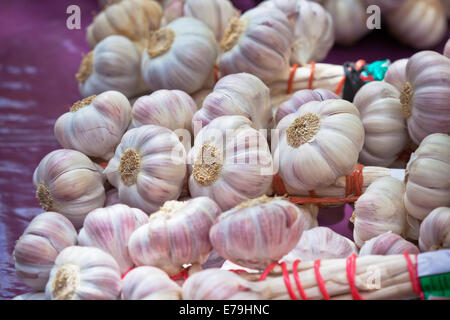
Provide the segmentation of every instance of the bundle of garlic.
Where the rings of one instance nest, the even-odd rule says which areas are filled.
[[[146,48],[142,54],[141,73],[150,91],[154,91],[162,89],[178,89],[184,91],[189,94],[201,89],[212,73],[218,53],[218,47],[213,33],[202,21],[188,17],[183,17],[175,20],[163,28],[156,31],[151,32],[146,43]]]
[[[450,206],[450,137],[445,134],[436,133],[428,136],[422,141],[418,148],[411,156],[406,168],[406,174],[405,178],[406,186],[406,191],[404,195],[404,205],[409,215],[418,220],[424,220],[433,209],[444,206]]]
[[[371,255],[387,255],[402,254],[405,250],[411,254],[419,253],[419,249],[412,243],[406,240],[399,235],[391,232],[387,232],[372,238],[364,243],[360,249],[359,254],[360,256]]]
[[[104,172],[107,176],[109,182],[118,190],[120,202],[129,206],[140,209],[149,214],[155,211],[168,200],[177,199],[181,192],[186,173],[186,152],[177,135],[169,129],[160,126],[146,125],[126,132]]]
[[[212,250],[212,246],[209,237],[209,232],[212,225],[221,212],[220,209],[214,201],[206,197],[199,197],[186,201],[168,201],[156,212],[151,215],[147,223],[136,230],[131,236],[127,245],[131,258],[137,266],[141,266],[146,265],[158,267],[167,272],[170,276],[174,276],[182,271],[184,265],[189,264],[196,265],[204,263]]]
[[[79,90],[82,96],[86,97],[98,94],[108,90],[113,90],[118,91],[130,98],[143,93],[147,91],[146,85],[141,76],[140,68],[141,60],[141,54],[143,50],[143,43],[133,42],[124,36],[118,35],[111,35],[99,42],[92,51],[85,55],[80,65],[78,72],[75,76],[79,84]]]
[[[76,150],[81,152],[88,156],[108,160],[114,155],[114,150],[119,143],[130,122],[131,114],[131,106],[128,100],[122,93],[115,91],[106,91],[97,96],[92,96],[76,102],[70,109],[70,111],[59,117],[55,123],[54,128],[55,137],[63,148]]]
[[[405,118],[402,109],[402,105],[399,100],[400,92],[394,87],[387,82],[373,81],[363,86],[357,93],[354,99],[354,104],[359,110],[365,133],[365,139],[363,149],[359,156],[359,162],[365,165],[389,166],[395,161],[405,148],[408,142],[408,135]]]
[[[214,90],[204,99],[202,108],[196,112],[192,119],[192,125],[194,134],[200,130],[195,128],[201,128],[209,124],[212,120],[221,116],[236,115],[243,116],[251,120],[255,129],[271,129],[273,126],[273,120],[270,102],[270,96],[268,87],[259,79],[254,75],[246,73],[239,73],[226,76],[220,79],[214,87]]]
[[[170,279],[166,273],[160,269],[149,266],[144,266],[133,269],[123,277],[121,296],[122,300],[181,300],[181,287],[179,287],[177,283]]]
[[[36,290],[44,290],[49,277],[50,271],[54,264],[56,257],[64,248],[75,245],[77,241],[77,234],[75,229],[70,221],[62,215],[54,212],[45,212],[35,217],[30,223],[16,243],[13,254],[16,272],[17,276],[28,286]]]
[[[60,149],[47,154],[40,162],[33,175],[33,183],[36,189],[36,196],[40,202],[41,207],[46,211],[54,211],[64,215],[77,229],[82,226],[85,216],[91,211],[97,208],[103,207],[106,198],[102,175],[92,161],[86,156],[80,152],[74,150],[64,149]]]
[[[235,8],[230,0],[172,0],[164,10],[164,16],[167,24],[176,19],[184,16],[198,19],[205,23],[213,32],[217,41],[221,40],[230,20],[234,17],[239,16],[240,12]]]
[[[45,293],[46,292],[30,292],[32,293],[27,293],[19,295],[13,298],[12,300],[47,300]]]
[[[419,245],[422,251],[427,251],[438,250],[446,248],[450,248],[450,207],[440,207],[433,210],[423,221],[420,226],[419,239]]]
[[[266,139],[260,132],[253,128],[252,121],[242,116],[222,116],[213,120],[198,133],[193,146],[188,155],[189,163],[189,175],[188,186],[192,197],[207,196],[214,200],[222,210],[227,210],[246,200],[256,198],[268,192],[272,182],[273,171],[272,162],[272,156]]]
[[[45,291],[47,299],[56,300],[117,300],[121,291],[121,279],[119,266],[112,256],[98,248],[90,247],[71,246],[64,249],[56,258],[55,264],[51,270],[49,280],[46,286]]]
[[[148,36],[149,32],[159,28],[163,13],[161,6],[156,1],[150,0],[128,0],[110,4],[104,8],[94,19],[92,23],[88,26],[86,35],[87,41],[93,49],[98,42],[111,35],[122,35],[133,41],[138,41]]]
[[[403,89],[404,84],[407,82],[406,77],[406,68],[408,61],[408,59],[400,59],[390,64],[386,73],[385,74],[384,81],[390,84],[396,88],[400,93]]]
[[[134,265],[128,252],[128,241],[132,233],[141,226],[148,222],[148,217],[145,213],[138,209],[129,207],[123,204],[117,204],[112,206],[104,208],[99,208],[89,213],[84,221],[83,228],[79,231],[78,242],[80,246],[91,247],[96,247],[110,254],[115,259],[119,266],[122,275]]]

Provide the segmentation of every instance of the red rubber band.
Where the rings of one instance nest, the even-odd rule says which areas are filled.
[[[319,259],[314,261],[314,270],[317,282],[320,290],[325,300],[330,300],[330,298],[327,292],[324,281],[320,273],[320,264],[321,260]]]
[[[295,260],[292,267],[293,271],[293,275],[302,300],[309,300],[307,297],[301,284],[297,268],[298,264],[302,261],[298,260]]]
[[[421,297],[423,294],[418,285],[416,272],[416,268],[413,265],[408,252],[404,250],[403,255],[404,255],[407,262],[407,265],[411,283],[412,287],[414,292]]]
[[[219,68],[215,65],[213,68],[213,74],[215,83],[217,83],[219,80]]]
[[[282,262],[280,265],[282,270],[284,281],[286,287],[291,300],[298,300],[293,289],[292,288],[288,271],[287,270],[286,262]]]
[[[125,279],[124,278],[128,273],[134,269],[136,268],[133,267],[129,269],[122,275],[121,279]]]
[[[352,295],[353,300],[364,300],[362,296],[359,293],[357,289],[355,284],[356,268],[356,257],[357,257],[355,253],[351,254],[346,260],[346,264],[347,278],[349,283],[351,295]]]
[[[355,62],[355,66],[356,70],[361,70],[359,69],[363,68],[366,63],[366,61],[362,59],[360,59]]]
[[[98,164],[101,166],[104,170],[106,168],[109,162],[102,162]]]
[[[317,195],[314,190],[308,190],[308,192],[311,198],[318,198]],[[322,204],[320,202],[318,205],[319,208],[323,208]]]
[[[230,271],[237,274],[243,273],[247,273],[249,272],[243,269],[231,269],[228,271]]]
[[[260,281],[261,281],[265,280],[267,276],[278,264],[279,263],[275,262],[271,264],[265,269],[265,270],[261,276],[259,280]]]
[[[351,174],[346,176],[346,195],[347,197],[353,194],[357,196],[359,196],[362,194],[363,184],[364,183],[362,171],[364,167],[362,164],[359,164],[354,170]]]
[[[310,63],[311,67],[311,71],[308,83],[308,86],[309,90],[312,90],[314,77],[315,67],[315,61],[313,61]]]
[[[285,186],[283,181],[277,172],[273,177],[273,184],[274,194],[277,195],[287,195],[288,193]]]
[[[189,267],[184,268],[180,273],[171,277],[170,278],[175,281],[180,279],[183,278],[184,282],[188,277],[189,276],[188,272],[191,266],[187,266]]]
[[[335,90],[335,94],[340,95],[346,80],[346,76],[344,75],[342,79],[339,82]]]
[[[295,64],[291,67],[290,74],[288,81],[288,84],[286,92],[288,94],[292,93],[293,82],[297,68],[299,67],[298,64]]]

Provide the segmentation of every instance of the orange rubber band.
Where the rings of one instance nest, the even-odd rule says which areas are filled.
[[[293,82],[297,68],[299,67],[298,64],[295,64],[291,67],[290,74],[288,81],[288,84],[286,92],[288,94],[292,93]]]
[[[314,270],[317,282],[320,290],[325,300],[330,300],[330,298],[327,292],[324,281],[320,273],[320,264],[321,260],[319,259],[314,261]]]
[[[283,181],[279,175],[278,173],[275,173],[273,177],[273,184],[274,194],[277,195],[287,195],[288,193],[286,189]]]
[[[309,91],[310,90],[312,90],[313,86],[314,75],[315,69],[315,61],[312,61],[310,65],[311,65],[311,70],[309,79],[308,84]]]
[[[106,168],[109,162],[102,162],[98,164],[101,166],[104,170]]]
[[[217,83],[218,82],[220,77],[219,76],[219,69],[216,64],[213,68],[213,74],[215,83]]]
[[[355,66],[356,70],[359,70],[363,68],[366,63],[366,61],[362,59],[360,59],[355,62]]]
[[[343,88],[346,80],[346,76],[344,75],[342,79],[339,82],[335,90],[335,94],[340,95]]]
[[[298,260],[295,260],[292,267],[293,271],[293,275],[302,300],[309,300],[307,297],[301,284],[297,268],[298,264],[302,261]]]
[[[346,195],[347,197],[353,194],[357,195],[355,196],[359,196],[362,194],[363,182],[363,178],[362,171],[364,167],[362,164],[359,164],[354,170],[351,174],[346,176]]]
[[[351,254],[346,260],[347,279],[348,279],[350,290],[353,300],[364,300],[362,296],[359,293],[357,289],[355,284],[356,266],[356,257],[357,257],[355,253]]]

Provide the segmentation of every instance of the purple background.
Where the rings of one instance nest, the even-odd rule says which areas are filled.
[[[32,175],[41,158],[49,152],[59,147],[53,135],[53,124],[57,117],[68,110],[71,105],[80,98],[74,75],[77,71],[83,53],[89,52],[89,48],[85,41],[85,29],[90,23],[95,12],[99,10],[94,0],[15,0],[0,2],[0,20],[3,25],[0,29],[0,274],[0,299],[8,299],[30,290],[15,275],[12,253],[15,243],[33,217],[42,212],[34,195],[35,191],[32,185]],[[340,64],[362,58],[368,61],[387,58],[394,60],[412,55],[415,51],[400,44],[383,31],[376,31],[352,47],[335,46],[325,62]],[[321,210],[319,217],[320,224],[328,226],[345,235],[351,237],[351,227],[347,221],[353,210],[349,206],[342,208]],[[66,25],[66,8],[73,3],[79,5],[82,13],[82,30],[67,30]],[[248,9],[254,1],[233,1],[242,9]],[[435,49],[441,53],[444,42]]]

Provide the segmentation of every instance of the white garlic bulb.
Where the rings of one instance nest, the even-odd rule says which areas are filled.
[[[379,81],[373,81],[363,86],[357,93],[354,98],[354,104],[359,110],[364,128],[365,132],[365,139],[363,149],[360,154],[359,159],[360,163],[366,165],[381,166],[388,167],[394,162],[405,148],[409,140],[403,109],[399,99],[400,93],[397,89],[388,83]]]
[[[106,198],[102,175],[92,161],[86,156],[80,152],[68,149],[60,149],[47,154],[40,162],[33,175],[33,183],[36,189],[36,196],[40,202],[41,207],[46,211],[54,211],[62,214],[69,219],[76,228],[81,227],[85,217],[89,212],[97,208],[103,207]]]
[[[392,85],[400,92],[403,90],[403,85],[407,82],[406,77],[406,67],[409,59],[400,59],[396,61],[389,65],[387,72],[385,74],[384,81]]]
[[[115,91],[106,91],[97,96],[91,96],[75,103],[68,112],[59,117],[55,123],[54,130],[55,137],[63,148],[70,149],[74,149],[92,157],[108,160],[114,155],[114,150],[119,143],[130,122],[131,114],[131,106],[128,100],[122,93]]]
[[[396,178],[390,177],[383,177],[375,180],[359,198],[355,203],[355,210],[352,218],[354,225],[353,237],[357,246],[360,247],[367,241],[379,235],[389,231],[393,233],[401,235],[404,233],[406,225],[406,213],[403,201],[403,196],[405,189],[404,184]]]
[[[119,194],[118,196],[118,191],[116,188],[112,188],[106,192],[106,198],[104,207],[108,207],[120,203]]]
[[[119,266],[112,256],[98,248],[90,247],[71,246],[64,249],[56,258],[55,264],[51,270],[49,280],[46,285],[45,291],[47,299],[54,300],[118,300],[121,289],[121,282]]]
[[[171,280],[165,272],[155,267],[147,266],[142,266],[134,269],[127,273],[122,282],[122,292],[121,294],[122,300],[181,300],[181,289],[175,281]]]
[[[45,292],[29,292],[31,293],[27,293],[19,295],[13,298],[12,300],[47,300],[45,294]]]
[[[419,245],[422,251],[427,251],[438,250],[446,248],[450,248],[450,207],[440,207],[435,209],[425,218],[421,224],[420,228],[419,239]]]
[[[175,20],[163,28],[152,32],[147,40],[147,46],[142,55],[141,71],[148,88],[152,91],[163,89],[176,89],[184,91],[189,94],[201,89],[204,84],[212,72],[218,53],[217,43],[211,30],[202,21],[188,17],[183,17]]]
[[[84,221],[83,228],[79,231],[78,242],[80,246],[93,247],[99,248],[113,256],[120,268],[122,275],[134,265],[128,253],[128,241],[132,233],[138,228],[148,222],[148,216],[142,211],[138,209],[129,207],[123,204],[117,204],[112,206],[104,208],[99,208],[90,212]]]
[[[423,220],[434,208],[445,206],[450,206],[450,137],[445,134],[436,133],[428,136],[422,141],[418,148],[411,156],[406,168],[406,174],[405,178],[406,186],[406,192],[404,196],[404,204],[409,215],[419,220]]]
[[[209,231],[213,223],[222,211],[220,209],[214,201],[206,197],[200,197],[185,201],[168,201],[156,212],[151,215],[147,223],[136,230],[131,236],[128,242],[128,247],[130,255],[136,265],[140,266],[145,265],[155,266],[160,268],[172,276],[181,272],[184,264],[201,264],[205,262],[212,249],[209,237]]]
[[[391,232],[387,232],[372,238],[364,243],[359,252],[359,256],[370,255],[387,255],[402,254],[405,250],[410,254],[415,254],[419,253],[419,249],[412,243],[406,240],[399,235]]]
[[[59,213],[51,212],[45,212],[37,216],[33,219],[15,245],[13,254],[17,276],[28,286],[36,290],[44,290],[49,277],[50,271],[58,254],[65,248],[76,244],[77,240],[75,229],[69,220]]]
[[[243,201],[258,197],[268,192],[272,182],[273,173],[272,158],[266,138],[258,131],[254,129],[251,121],[243,116],[222,116],[213,120],[197,134],[193,147],[188,154],[189,164],[189,189],[192,197],[208,196],[218,204],[222,210],[228,210]]]
[[[285,184],[300,190],[309,190],[330,185],[340,176],[350,174],[355,166],[364,141],[364,130],[358,110],[352,103],[339,99],[331,99],[323,101],[312,101],[305,104],[294,113],[287,115],[278,123],[277,128],[280,132],[279,140],[274,151],[274,161],[278,163],[279,173]]]

